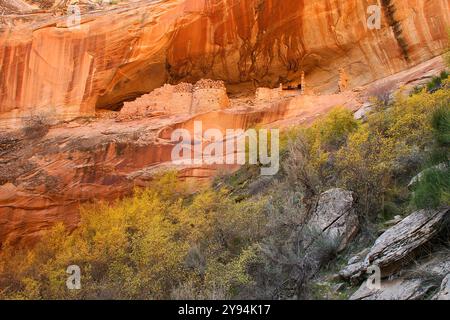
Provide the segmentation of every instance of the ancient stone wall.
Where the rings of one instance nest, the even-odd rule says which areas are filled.
[[[126,118],[136,118],[150,116],[160,114],[178,114],[189,113],[192,103],[192,85],[187,83],[182,83],[176,86],[168,84],[156,89],[150,93],[142,96],[131,102],[125,102],[120,114],[122,121]]]
[[[230,103],[229,99],[227,95],[226,88],[223,81],[215,81],[202,79],[195,84],[194,89],[192,101],[192,106],[190,112],[193,114],[225,109],[229,107]]]
[[[162,87],[154,90],[150,93],[142,96],[131,102],[125,102],[119,117],[120,120],[133,119],[164,114],[170,115],[181,114],[194,114],[224,109],[229,107],[230,103],[223,81],[215,81],[202,79],[194,85],[187,83],[181,83],[177,85],[166,84]]]
[[[349,80],[348,76],[346,72],[343,68],[340,68],[339,71],[338,88],[338,92],[343,92],[347,90],[349,82]]]
[[[283,88],[281,86],[273,89],[269,88],[257,88],[255,98],[256,102],[269,102],[279,100],[282,96],[283,92]]]

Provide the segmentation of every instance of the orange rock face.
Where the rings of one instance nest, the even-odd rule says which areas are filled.
[[[196,115],[169,115],[125,121],[117,121],[113,119],[101,119],[90,122],[81,120],[43,130],[36,128],[26,131],[10,131],[0,135],[0,244],[7,239],[13,243],[32,243],[43,231],[48,230],[55,222],[63,222],[70,228],[75,228],[79,220],[78,205],[90,200],[113,200],[130,193],[136,186],[145,187],[158,171],[170,169],[177,170],[181,179],[188,180],[194,179],[197,186],[200,182],[209,180],[217,169],[234,170],[237,165],[204,165],[174,166],[172,160],[172,151],[176,143],[171,140],[171,133],[176,129],[184,128],[193,134],[193,121],[202,121],[205,131],[209,128],[216,128],[220,130],[245,128],[258,123],[267,123],[282,118],[285,112],[284,103],[259,110],[250,110],[243,112],[239,110],[217,111]]]
[[[41,16],[37,14],[31,17],[3,16],[0,37],[0,117],[13,118],[32,111],[67,117],[93,113],[96,108],[115,109],[123,102],[149,92],[167,82],[196,81],[201,78],[222,79],[229,85],[249,82],[264,86],[278,87],[279,83],[299,80],[301,72],[305,70],[307,86],[318,92],[337,92],[338,68],[343,68],[349,76],[349,89],[406,69],[440,54],[446,45],[446,28],[450,23],[450,1],[404,0],[391,0],[382,10],[381,29],[370,30],[367,25],[367,3],[359,0],[329,0],[325,1],[299,0],[168,0],[157,2],[142,1],[126,3],[108,10],[83,14],[79,28],[67,28],[66,17]]]
[[[170,169],[177,170],[180,178],[192,183],[196,188],[202,181],[206,182],[219,170],[236,170],[237,165],[174,165],[171,156],[172,151],[176,142],[170,141],[173,130],[183,128],[193,133],[195,121],[202,121],[203,131],[213,128],[221,131],[253,127],[257,124],[267,127],[283,128],[295,124],[309,124],[338,104],[355,111],[368,99],[367,92],[377,92],[377,88],[387,86],[393,89],[407,83],[413,86],[440,72],[443,68],[442,60],[438,57],[416,67],[360,89],[337,94],[314,96],[295,91],[279,91],[278,100],[271,94],[269,100],[263,99],[248,101],[248,97],[230,99],[230,108],[197,114],[182,113],[178,114],[144,115],[124,121],[120,114],[110,119],[81,119],[48,127],[35,125],[25,130],[0,130],[0,244],[6,240],[16,243],[30,244],[57,222],[63,222],[70,228],[75,228],[79,221],[79,205],[88,201],[113,200],[130,193],[136,186],[145,187],[160,170]]]

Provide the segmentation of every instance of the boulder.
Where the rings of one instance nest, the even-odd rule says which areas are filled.
[[[439,210],[421,210],[413,213],[390,228],[379,237],[362,260],[357,257],[352,257],[346,266],[338,273],[342,279],[349,280],[354,283],[359,281],[364,274],[368,266],[375,264],[380,267],[384,276],[390,275],[400,268],[409,258],[413,256],[420,247],[432,239],[443,227],[447,222],[449,208],[443,208]],[[443,269],[447,268],[445,264]]]
[[[358,120],[366,119],[368,115],[373,109],[373,104],[370,102],[366,102],[354,113],[354,117],[357,121]]]
[[[450,273],[446,275],[441,284],[440,289],[433,298],[433,300],[450,300]]]
[[[363,276],[364,264],[363,262],[358,262],[350,264],[349,264],[343,269],[339,272],[340,279],[341,278],[345,280],[350,280],[351,283],[358,283],[362,276]]]
[[[364,260],[368,253],[371,248],[366,248],[350,258],[347,263],[347,266],[342,269],[338,274],[339,278],[346,280],[350,280],[350,282],[355,284],[359,282],[363,275],[364,265]]]
[[[448,284],[450,261],[450,256],[446,253],[435,253],[431,259],[424,260],[417,262],[411,267],[396,274],[396,279],[392,276],[388,279],[381,279],[381,287],[378,289],[370,289],[365,281],[360,287],[350,298],[350,300],[412,300],[425,299],[434,289],[441,287],[432,299],[443,299],[448,296]]]
[[[354,205],[355,200],[352,192],[338,188],[334,188],[322,193],[319,199],[317,207],[310,219],[308,224],[310,228],[313,228],[321,231],[323,235],[329,238],[335,239],[339,242],[338,247],[338,251],[343,251],[359,230],[359,222]]]
[[[412,256],[416,250],[429,241],[440,232],[448,219],[448,212],[450,208],[446,207],[438,210],[420,210],[413,213],[394,226],[390,228],[378,238],[365,259],[365,266],[372,265],[376,265],[381,268],[383,275],[387,275],[391,274],[402,265],[405,259]]]
[[[431,285],[425,285],[422,279],[396,279],[394,280],[386,281],[382,281],[381,286],[379,290],[369,288],[365,281],[360,287],[350,298],[350,300],[415,300],[422,299],[432,287]]]

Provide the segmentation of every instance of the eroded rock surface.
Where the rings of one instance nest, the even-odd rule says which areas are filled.
[[[413,213],[408,216],[399,223],[389,229],[376,240],[364,262],[369,265],[372,264],[379,266],[384,274],[388,274],[400,266],[402,261],[414,254],[416,250],[429,241],[440,232],[447,222],[449,218],[448,212],[450,211],[449,207],[437,210],[421,210]]]
[[[365,275],[367,269],[371,264],[379,267],[381,271],[381,277],[390,276],[409,264],[415,259],[421,248],[435,238],[448,224],[450,207],[435,210],[422,210],[412,213],[401,221],[384,232],[375,242],[368,252],[364,259],[351,260],[339,273],[340,277],[353,283],[358,283]],[[439,274],[446,273],[450,270],[449,259],[447,258],[440,263],[425,268]],[[411,281],[407,284],[413,284]]]
[[[78,223],[78,205],[91,199],[114,199],[131,191],[135,185],[145,185],[146,180],[152,179],[155,170],[170,168],[170,156],[173,146],[169,141],[172,130],[183,128],[192,131],[196,120],[201,120],[204,130],[211,128],[220,130],[246,128],[256,125],[280,128],[301,124],[309,124],[337,105],[341,105],[355,112],[367,99],[366,92],[374,90],[379,84],[375,83],[357,90],[339,94],[319,95],[303,94],[299,91],[278,91],[281,95],[278,100],[253,100],[254,97],[230,98],[230,108],[198,114],[186,113],[188,102],[183,108],[177,109],[177,104],[170,104],[170,96],[195,90],[189,83],[158,89],[130,103],[134,107],[119,113],[107,113],[105,117],[74,121],[60,124],[51,116],[49,129],[45,126],[38,128],[31,126],[27,129],[27,139],[16,132],[27,123],[19,118],[7,118],[14,121],[11,126],[2,124],[0,138],[0,242],[8,238],[12,241],[32,241],[56,222],[62,221],[72,228]],[[210,166],[192,166],[173,169],[179,170],[181,178],[197,182],[210,180],[218,169]],[[440,57],[414,68],[414,72],[404,72],[392,76],[400,83],[419,76],[425,72],[439,73],[443,65]]]
[[[4,0],[0,4],[0,116],[2,134],[0,138],[0,242],[9,237],[12,241],[32,239],[59,220],[74,228],[79,204],[92,199],[114,199],[130,192],[135,185],[144,185],[157,169],[168,167],[172,144],[167,141],[175,128],[192,129],[194,120],[203,120],[204,129],[246,128],[256,124],[279,127],[311,122],[339,104],[355,112],[381,84],[371,81],[388,76],[392,84],[410,83],[427,72],[434,74],[442,69],[442,60],[436,57],[446,46],[445,26],[449,24],[449,3],[444,1],[393,0],[396,16],[383,20],[381,30],[367,30],[366,6],[360,1],[266,0],[190,0],[122,1],[117,5],[90,8],[83,0],[81,26],[72,29],[59,8],[60,1],[9,1],[8,12]],[[251,103],[228,99],[222,85],[207,81],[191,86],[202,78],[223,80],[230,89],[237,90],[247,85],[271,88]],[[17,132],[23,117],[32,114],[52,116],[52,126],[33,131],[27,138]],[[100,110],[119,110],[126,100],[121,116],[58,124],[58,120],[94,114]],[[197,166],[180,169],[183,177],[209,180],[216,168]],[[341,217],[333,226],[322,230],[341,236],[343,246],[352,232],[339,225]],[[279,89],[280,83],[290,86],[306,82],[309,91],[286,93]],[[340,67],[345,71],[348,81],[344,92],[337,94]],[[404,29],[400,35],[392,31],[392,18]],[[359,90],[352,89],[371,83]]]
[[[450,300],[450,272],[444,279],[441,284],[440,288],[438,292],[433,298],[435,300]]]
[[[321,194],[317,207],[308,224],[309,227],[320,230],[324,236],[338,242],[338,250],[342,250],[348,245],[350,240],[355,236],[359,228],[359,223],[354,204],[355,200],[352,192],[343,189],[335,188],[336,189],[331,189]]]
[[[67,24],[67,17],[50,15],[46,13],[23,16],[5,15],[0,20],[0,114],[10,118],[32,110],[56,114],[66,118],[84,114],[92,114],[96,108],[115,109],[123,102],[149,92],[165,83],[194,82],[202,78],[220,79],[231,85],[253,83],[257,86],[277,87],[281,83],[299,82],[303,71],[309,87],[323,93],[337,92],[339,69],[344,69],[348,77],[348,90],[410,68],[443,52],[447,37],[446,28],[450,23],[450,5],[449,1],[395,0],[389,1],[395,10],[383,9],[382,26],[380,30],[369,30],[367,26],[367,4],[358,0],[341,1],[279,0],[167,0],[162,1],[133,1],[95,11],[83,13],[80,28],[70,28]]]
[[[431,287],[428,285],[424,285],[422,280],[418,279],[409,280],[401,279],[395,279],[397,280],[385,281],[382,282],[382,288],[379,290],[370,290],[364,282],[359,289],[350,297],[350,300],[417,300],[423,298],[426,293],[428,292]]]
[[[364,281],[359,288],[350,298],[352,300],[417,300],[426,298],[430,298],[430,294],[437,290],[438,291],[431,299],[443,299],[448,298],[448,290],[447,275],[450,270],[450,256],[448,254],[434,253],[438,257],[433,259],[420,260],[413,263],[404,270],[391,279],[387,278],[381,279],[380,288],[370,288]]]
[[[203,131],[213,128],[224,132],[228,129],[245,129],[259,124],[269,126],[281,119],[290,119],[298,123],[302,121],[296,118],[298,113],[306,114],[304,121],[315,118],[315,110],[301,107],[295,97],[255,107],[237,108],[218,110],[212,104],[209,112],[191,114],[187,112],[171,114],[169,109],[160,114],[151,113],[123,119],[121,114],[114,113],[112,117],[81,119],[72,122],[55,124],[40,123],[40,118],[24,123],[22,130],[11,130],[0,133],[0,243],[6,240],[31,242],[56,222],[63,222],[70,228],[74,228],[78,222],[78,208],[80,204],[93,199],[112,200],[130,193],[136,185],[145,187],[159,171],[170,169],[177,170],[180,178],[196,186],[210,180],[218,169],[233,170],[238,169],[238,165],[198,165],[174,166],[171,153],[176,143],[171,141],[171,134],[174,130],[182,128],[188,130],[193,138],[200,139],[193,134],[195,121],[201,121]],[[210,90],[212,85],[207,81],[199,84],[197,90]],[[185,91],[193,86],[185,84],[177,87],[173,92]],[[217,88],[211,89],[223,91],[223,85],[212,82]],[[334,103],[328,103],[323,110],[325,112],[333,107]],[[144,103],[145,110],[151,109]]]

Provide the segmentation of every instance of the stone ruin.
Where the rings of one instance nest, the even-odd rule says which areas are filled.
[[[195,85],[188,83],[182,83],[175,85],[166,84],[162,87],[142,96],[131,102],[125,102],[118,118],[120,120],[124,120],[168,114],[172,115],[179,114],[194,114],[223,109],[228,108],[230,103],[223,81],[216,81],[203,79],[198,81]]]
[[[305,94],[306,85],[305,82],[305,73],[303,70],[301,73],[301,79],[300,88],[302,96],[304,94]]]
[[[288,90],[295,90],[302,95],[306,94],[305,93],[306,88],[305,79],[305,73],[306,72],[302,71],[300,76],[300,80],[287,82],[274,89],[266,88],[257,88],[256,93],[255,100],[258,102],[270,102],[278,100],[284,96],[283,91]]]
[[[273,102],[280,99],[284,96],[288,96],[283,91],[295,91],[301,95],[318,95],[315,91],[310,88],[306,88],[305,73],[303,70],[300,75],[300,79],[295,80],[286,82],[282,84],[278,87],[273,89],[261,87],[256,89],[255,102]],[[336,93],[342,93],[348,90],[349,86],[349,77],[347,73],[343,67],[338,70],[339,74],[338,83],[338,89]]]
[[[280,87],[278,87],[274,89],[261,87],[256,89],[256,93],[255,98],[256,102],[269,102],[279,100],[283,95],[283,88],[281,84]]]
[[[201,79],[194,85],[193,90],[192,102],[190,112],[192,114],[201,113],[210,111],[226,109],[230,106],[230,101],[228,97],[226,92],[226,88],[223,81],[215,81],[207,79]]]
[[[343,68],[340,68],[339,71],[338,89],[338,93],[341,93],[347,90],[348,86],[349,79],[347,74]]]
[[[299,80],[290,81],[282,85],[283,90],[300,90],[300,94],[305,94],[306,85],[305,82],[305,73],[306,72],[302,71],[300,76],[300,80],[298,81]]]

